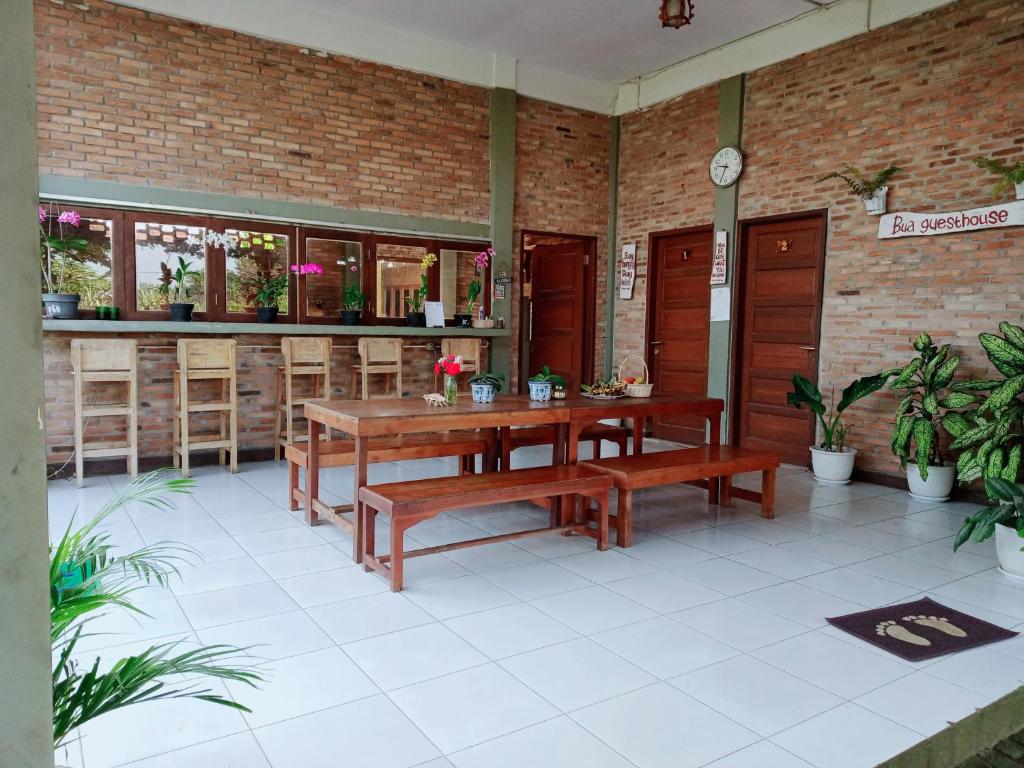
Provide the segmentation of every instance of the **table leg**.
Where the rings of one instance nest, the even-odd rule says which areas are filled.
[[[361,488],[367,485],[368,449],[369,442],[367,438],[356,435],[354,439],[354,486],[352,503],[354,512],[353,531],[353,561],[358,564],[362,562],[363,515],[361,513],[361,504],[359,500],[359,492]]]
[[[311,526],[317,524],[318,516],[314,509],[314,502],[318,496],[320,437],[322,425],[313,418],[307,419],[309,440],[308,442],[305,490],[305,515],[307,524]]]
[[[643,436],[646,417],[642,416],[636,416],[633,420],[633,455],[641,455],[643,452]]]
[[[716,413],[708,417],[710,434],[709,445],[713,446],[717,446],[721,445],[721,413]],[[720,479],[716,477],[712,477],[707,480],[708,484],[709,500],[709,504],[718,504],[720,497]]]

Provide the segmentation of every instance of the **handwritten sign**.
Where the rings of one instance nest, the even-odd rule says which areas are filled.
[[[727,230],[717,230],[715,234],[711,281],[711,285],[723,284],[726,282],[727,274],[727,252],[728,234]]]
[[[1012,226],[1024,226],[1024,199],[1012,202],[980,208],[942,213],[924,213],[904,212],[884,214],[880,219],[878,234],[880,239],[947,234]]]
[[[620,286],[619,297],[622,299],[631,299],[635,280],[636,248],[636,243],[631,243],[623,246],[621,255],[619,272]]]

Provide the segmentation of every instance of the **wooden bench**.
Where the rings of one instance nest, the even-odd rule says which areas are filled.
[[[551,445],[554,452],[556,432],[554,426],[544,425],[517,429],[503,428],[501,435],[501,468],[506,469],[510,468],[510,457],[513,450],[523,447],[539,445]],[[619,448],[619,456],[627,455],[627,444],[632,433],[629,428],[601,423],[595,423],[584,428],[579,438],[579,442],[592,442],[592,457],[600,458],[600,445],[603,440],[615,443]],[[562,461],[564,457],[553,457],[553,461]]]
[[[773,516],[776,471],[780,464],[779,455],[730,446],[707,445],[698,447],[580,462],[580,466],[604,473],[611,477],[618,491],[617,514],[613,516],[616,527],[618,546],[625,547],[631,546],[632,510],[632,494],[634,490],[675,483],[687,483],[707,486],[709,493],[709,502],[731,507],[732,496],[760,503],[763,517],[770,520]],[[733,487],[731,481],[733,475],[753,471],[762,471],[762,487],[760,492]]]
[[[371,440],[368,452],[368,462],[374,463],[454,456],[460,457],[459,475],[470,474],[475,471],[475,456],[488,452],[491,447],[486,432],[458,432],[411,434],[399,437],[384,437]],[[290,509],[297,510],[305,499],[305,490],[299,486],[299,469],[308,469],[308,443],[293,443],[286,446],[285,456],[289,464],[289,495]],[[338,439],[321,442],[319,452],[319,464],[321,468],[328,468],[354,465],[355,459],[354,441],[350,439]],[[335,514],[352,510],[352,505],[342,505],[333,509]],[[307,517],[315,522],[317,510],[307,511]]]
[[[608,546],[608,494],[613,482],[606,474],[580,466],[555,466],[464,476],[455,481],[450,478],[436,478],[365,486],[359,490],[363,535],[362,550],[364,570],[376,570],[389,579],[392,592],[402,589],[404,558],[425,555],[553,531],[574,531],[597,539],[597,548],[604,551]],[[486,537],[404,552],[403,535],[411,526],[449,510],[536,499],[550,499],[550,522],[548,527]],[[390,555],[375,555],[375,519],[380,512],[391,515]],[[569,522],[577,495],[592,499],[597,503],[595,531],[585,522]],[[557,504],[559,498],[564,498],[566,503]]]

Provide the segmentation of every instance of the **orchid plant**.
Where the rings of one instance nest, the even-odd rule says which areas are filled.
[[[428,292],[428,273],[430,268],[437,263],[437,255],[432,253],[427,253],[420,262],[421,274],[421,285],[412,295],[409,302],[409,312],[421,312]]]
[[[491,260],[495,255],[494,247],[488,247],[487,249],[478,253],[474,258],[476,271],[474,278],[470,283],[468,287],[468,295],[466,307],[466,314],[472,315],[482,290],[482,285],[481,276],[488,266]]]
[[[52,203],[49,208],[42,206],[38,207],[40,242],[41,270],[48,293],[62,294],[69,263],[73,257],[83,251],[89,243],[83,238],[75,236],[71,230],[76,229],[80,226],[82,218],[78,212],[72,209],[62,211]]]

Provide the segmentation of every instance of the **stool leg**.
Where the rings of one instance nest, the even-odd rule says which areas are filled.
[[[771,468],[763,471],[762,476],[762,497],[761,501],[762,511],[762,517],[766,519],[770,519],[774,518],[774,510],[776,478],[776,468]]]
[[[285,413],[284,417],[287,443],[290,444],[294,442],[294,416],[292,376],[287,368],[284,373],[285,405]]]
[[[274,458],[275,462],[279,462],[281,458],[281,419],[282,415],[281,411],[282,383],[282,371],[278,369],[275,376],[275,416],[274,439]]]
[[[84,459],[83,455],[84,443],[82,380],[80,374],[76,372],[74,379],[74,394],[75,422],[74,429],[76,480],[77,487],[82,487],[84,483]]]
[[[138,473],[138,428],[137,419],[138,415],[137,400],[137,377],[133,368],[132,378],[128,382],[128,402],[129,406],[128,425],[128,444],[130,452],[128,459],[128,471],[131,477],[137,477]]]
[[[180,401],[180,377],[177,371],[172,373],[173,387],[172,426],[172,459],[174,468],[180,468],[181,462],[179,450],[181,446],[180,436],[180,421],[179,417]]]
[[[223,410],[218,412],[219,427],[218,432],[219,438],[224,441],[228,436],[227,413]],[[220,402],[227,402],[227,379],[220,379]],[[220,448],[218,451],[218,460],[220,466],[225,466],[226,462],[226,449]]]
[[[289,502],[289,509],[293,511],[297,510],[299,505],[296,499],[296,492],[298,488],[299,468],[298,463],[289,461],[289,482],[288,486]]]
[[[368,371],[365,365],[361,368],[361,384],[362,390],[361,395],[361,399],[365,400],[369,399],[369,392]]]
[[[189,430],[188,409],[189,395],[188,378],[183,378],[180,383],[180,388],[179,399],[180,403],[179,410],[179,426],[181,443],[180,456],[180,464],[183,478],[189,477]]]
[[[618,494],[617,519],[616,523],[617,541],[617,546],[625,548],[631,546],[632,512],[632,491],[627,489],[619,489]]]
[[[230,462],[230,471],[237,474],[238,458],[237,415],[237,390],[236,373],[232,370],[229,382],[229,394],[231,406],[229,420],[231,461]]]
[[[608,549],[609,545],[609,493],[607,489],[597,494],[598,509],[599,515],[597,523],[598,527],[598,549],[604,551]]]

